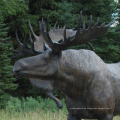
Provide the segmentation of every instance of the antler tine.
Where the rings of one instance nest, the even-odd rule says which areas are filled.
[[[29,38],[32,45],[32,49],[34,47],[34,43],[32,39],[30,32],[29,34]]]
[[[47,18],[47,31],[46,32],[48,36],[49,34],[49,15]]]
[[[44,29],[45,31],[45,22],[43,18],[42,19]]]
[[[10,57],[11,59],[16,58],[22,55],[21,54],[20,52],[19,54],[18,54],[14,56]]]
[[[68,42],[65,40],[67,40],[66,35],[66,24],[64,27],[64,42]]]
[[[80,31],[80,27],[82,15],[82,11],[80,11],[80,16],[78,22],[77,31],[81,32]]]
[[[31,38],[31,33],[29,33],[30,42],[33,43],[32,36]]]
[[[21,48],[23,44],[21,43],[18,37],[17,30],[16,32],[16,39],[20,48]]]
[[[97,27],[99,23],[99,18],[98,16],[96,24],[95,23],[94,27]]]
[[[45,31],[45,26],[43,18],[42,17],[42,22],[40,24],[40,31],[41,29],[44,33]]]
[[[108,27],[112,25],[115,21],[114,19],[113,21],[106,25],[106,27]]]
[[[30,52],[34,55],[37,55],[43,53],[40,51],[36,51],[34,48],[34,43],[32,39],[31,34],[29,34],[30,41],[31,43],[31,47],[32,45],[31,50],[33,52]]]
[[[32,48],[33,54],[35,50],[34,49],[34,43],[31,36],[31,33],[29,33],[29,36]]]
[[[40,30],[43,37],[45,41],[50,47],[51,48],[53,48],[53,42],[50,37],[48,32],[46,33],[45,29],[45,25],[43,20],[40,25]],[[48,21],[47,23],[47,28],[48,26]]]
[[[53,42],[50,37],[49,32],[49,15],[47,18],[47,29],[46,33],[48,38],[51,42]]]
[[[105,26],[105,22],[103,23],[98,27],[100,28]]]
[[[42,22],[44,22],[44,19],[42,17]]]
[[[63,29],[65,29],[66,25],[64,25]]]
[[[90,22],[88,28],[91,28],[92,26],[92,14],[90,17]]]
[[[85,25],[85,21],[84,19],[83,26],[83,30],[85,30],[86,26]]]
[[[42,21],[39,21],[39,28],[41,29],[41,24],[44,32],[45,32],[45,22],[43,18],[42,17]],[[40,30],[40,31],[41,31],[42,30]]]
[[[24,41],[24,46],[25,48],[29,48],[27,44],[27,41],[26,36],[25,34]]]
[[[64,27],[64,42],[67,43],[70,39],[69,40],[66,36],[66,24]]]
[[[66,34],[66,27],[65,25],[64,32],[64,40],[65,41],[61,40],[63,42],[57,42],[57,43],[52,41],[49,35],[48,31],[47,29],[47,34],[45,31],[43,22],[41,23],[40,28],[42,35],[46,43],[47,43],[54,53],[57,53],[68,48],[69,47],[77,45],[79,45],[83,44],[88,43],[88,44],[91,48],[92,49],[93,49],[90,43],[88,42],[92,39],[96,37],[98,37],[102,35],[107,32],[109,28],[112,23],[111,23],[107,25],[103,24],[100,26],[98,26],[99,21],[99,17],[97,20],[97,22],[92,28],[92,14],[90,17],[90,21],[89,25],[87,29],[85,27],[85,20],[83,24],[83,28],[82,31],[80,27],[82,15],[82,10],[80,13],[79,21],[78,19],[77,31],[74,37],[72,36],[73,37],[68,37],[67,39]],[[48,24],[47,25],[48,27]]]
[[[59,24],[57,28],[58,30],[59,28]]]
[[[45,23],[43,17],[42,19],[42,23],[39,22],[40,30],[41,31],[42,30],[45,34]],[[49,15],[47,18],[47,29],[46,34],[50,39],[49,32]],[[43,44],[43,49],[44,51],[49,49],[49,48],[44,42]],[[33,48],[34,50],[34,45]],[[42,28],[42,29],[41,30],[41,28]],[[42,53],[42,52],[41,51],[41,53]]]
[[[13,58],[23,55],[37,55],[43,53],[40,51],[35,51],[34,46],[34,42],[32,41],[31,34],[30,35],[30,39],[32,46],[32,48],[29,48],[26,41],[26,35],[24,38],[24,44],[23,44],[19,41],[17,33],[16,34],[17,41],[20,43],[20,49],[16,51],[18,54],[19,55],[13,56]]]
[[[54,32],[56,30],[56,26],[58,22],[59,21],[57,21],[54,26],[53,29]]]
[[[19,53],[19,50],[13,50],[14,52]]]
[[[89,42],[87,42],[88,45],[93,52],[94,50],[92,44]]]
[[[30,22],[30,18],[29,21],[29,26],[30,30],[33,35],[36,41],[38,38],[38,37],[34,32]]]
[[[32,47],[33,52],[34,50],[34,43],[32,39],[31,34],[29,32],[29,36]]]
[[[75,37],[77,38],[79,36],[80,32],[80,27],[82,15],[82,11],[80,11],[80,16],[78,22],[76,35]]]

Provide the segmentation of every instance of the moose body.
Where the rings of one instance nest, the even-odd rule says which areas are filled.
[[[113,120],[113,115],[120,115],[120,94],[119,96],[120,90],[120,64],[118,63],[111,64],[107,64],[97,55],[93,51],[81,49],[82,50],[73,50],[71,49],[65,50],[69,47],[86,43],[92,39],[100,36],[106,33],[112,23],[110,23],[107,25],[103,24],[100,26],[98,26],[99,20],[98,18],[96,25],[92,26],[92,16],[90,16],[90,22],[87,30],[85,26],[85,22],[84,20],[82,32],[80,26],[82,16],[82,12],[80,12],[80,16],[76,32],[73,36],[67,36],[66,31],[66,25],[63,32],[64,39],[60,42],[54,42],[51,38],[48,31],[49,22],[47,20],[47,28],[45,31],[45,24],[43,20],[40,26],[40,31],[43,37],[44,41],[48,46],[45,51],[38,55],[21,59],[16,62],[13,69],[13,74],[18,78],[25,77],[25,76],[29,78],[31,83],[34,87],[38,89],[42,87],[41,85],[41,81],[45,82],[49,81],[51,87],[55,87],[61,90],[65,94],[66,98],[66,103],[69,114],[67,120],[80,120],[83,118],[91,119],[106,120]],[[43,88],[47,89],[48,85],[47,83]]]
[[[65,73],[60,73],[58,72],[58,75],[63,79],[65,79],[61,81],[69,82],[65,84],[71,87],[65,87],[63,88],[68,88],[68,90],[64,89],[61,91],[63,91],[67,94],[66,101],[67,107],[70,114],[70,116],[76,117],[78,120],[82,118],[92,119],[107,120],[112,120],[112,115],[116,115],[120,114],[120,86],[119,88],[120,82],[120,65],[119,63],[111,64],[105,64],[94,52],[86,50],[82,50],[76,51],[71,51],[63,53],[68,57],[66,57],[61,60],[60,65],[63,68],[60,67],[58,71],[62,71],[63,70],[64,72]],[[58,82],[56,83],[58,84],[60,80],[59,81],[57,77]]]
[[[13,70],[14,71],[20,70],[19,73],[15,74],[17,76],[15,77],[24,76],[25,73],[29,78],[39,78],[42,80],[46,80],[48,79],[54,81],[54,87],[58,88],[59,89],[66,94],[66,102],[67,108],[69,112],[69,118],[71,115],[71,119],[67,119],[69,120],[73,120],[72,117],[75,117],[75,120],[78,120],[83,118],[94,119],[92,118],[102,120],[112,120],[112,116],[115,115],[119,115],[120,113],[120,94],[119,96],[120,90],[120,64],[118,63],[112,64],[108,64],[104,63],[100,57],[96,55],[93,51],[80,49],[82,50],[66,50],[62,52],[60,56],[59,56],[54,55],[50,57],[51,53],[51,51],[47,50],[44,54],[22,59],[17,61],[16,63]],[[30,65],[32,61],[35,61],[34,64]],[[38,86],[39,85],[39,81],[37,81]],[[21,68],[22,65],[25,68]],[[29,69],[28,71],[28,67],[29,65]]]

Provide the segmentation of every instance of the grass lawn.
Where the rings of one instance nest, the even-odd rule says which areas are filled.
[[[32,111],[24,112],[13,112],[5,110],[0,110],[0,120],[67,120],[67,116],[64,112],[60,110],[58,113],[58,111],[54,113],[52,112],[48,112],[50,111],[46,112],[41,110]],[[120,117],[114,117],[114,120],[120,120]]]
[[[41,111],[37,110],[33,112],[34,111],[22,112],[24,113],[20,112],[12,112],[8,111],[10,112],[3,110],[1,110],[0,113],[0,120],[66,120],[67,119],[67,115],[66,115],[61,111],[53,113],[48,111],[49,112]]]

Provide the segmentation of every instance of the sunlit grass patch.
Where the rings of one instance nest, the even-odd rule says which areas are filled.
[[[2,110],[0,112],[0,120],[49,120],[47,119],[52,120],[66,120],[67,119],[67,115],[61,111],[62,110],[53,113],[53,112],[48,111],[46,112],[41,110],[37,110],[33,112],[34,111],[22,112],[13,112]]]
[[[0,120],[67,120],[67,113],[65,114],[66,113],[61,110],[55,112],[47,111],[48,112],[41,110],[30,111],[24,112],[13,112],[6,110],[0,110]],[[113,118],[115,119],[113,120],[120,120],[120,117],[119,116],[117,116]]]

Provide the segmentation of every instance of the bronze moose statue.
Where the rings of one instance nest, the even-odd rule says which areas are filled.
[[[16,34],[16,39],[20,49],[18,50],[14,50],[14,52],[18,53],[17,55],[12,57],[13,58],[21,56],[29,56],[27,55],[31,56],[35,55],[42,54],[43,50],[45,51],[47,46],[45,46],[44,41],[42,35],[37,36],[34,32],[31,25],[30,20],[29,21],[29,27],[32,34],[34,36],[35,42],[32,41],[31,34],[30,35],[30,39],[32,46],[32,48],[29,48],[27,44],[26,37],[24,39],[24,44],[21,43],[18,37],[17,31]],[[54,85],[53,81],[49,80],[43,81],[39,79],[41,78],[35,79],[37,78],[31,79],[30,77],[30,81],[33,87],[43,92],[45,92],[45,93],[50,99],[54,100],[58,107],[61,108],[63,107],[61,106],[63,106],[61,101],[53,95],[52,90],[53,92],[53,85]],[[49,33],[54,41],[59,42],[59,43],[63,41],[59,39],[63,39],[63,36],[64,28],[59,28],[59,24],[56,30],[56,28],[57,22],[56,22],[52,30],[49,31]],[[73,36],[75,35],[76,31],[72,29],[67,29],[66,31],[68,36],[72,35]],[[92,51],[93,49],[93,48],[90,42],[89,42],[85,44],[88,44],[90,47]],[[33,83],[38,81],[39,83],[40,84],[36,83],[38,84]],[[59,40],[61,41],[58,41]]]
[[[60,39],[61,42],[57,42],[52,39],[49,33],[49,21],[47,21],[47,27],[45,31],[45,23],[43,20],[40,24],[40,31],[42,35],[43,39],[45,43],[44,46],[48,45],[39,55],[37,51],[33,51],[38,54],[34,56],[21,59],[16,62],[13,69],[13,73],[17,78],[28,77],[30,81],[33,86],[39,88],[41,81],[53,81],[52,87],[55,87],[61,90],[66,96],[66,104],[69,114],[67,120],[95,119],[102,120],[113,120],[113,116],[120,114],[120,99],[119,95],[120,89],[119,84],[120,86],[120,63],[107,64],[97,55],[93,51],[89,50],[80,49],[80,50],[66,49],[72,46],[79,45],[87,43],[92,39],[100,36],[107,32],[112,22],[107,25],[103,24],[99,26],[99,18],[96,24],[92,27],[92,15],[90,18],[90,22],[88,28],[86,28],[84,20],[83,24],[82,31],[80,27],[81,24],[82,12],[80,12],[80,16],[79,18],[76,32],[72,35],[67,35],[67,30],[64,26],[63,36],[64,36],[62,40]],[[47,83],[45,87],[49,87]],[[34,49],[34,43],[33,46]]]
[[[17,31],[16,34],[16,39],[20,48],[19,50],[13,50],[18,53],[17,55],[12,57],[13,58],[21,56],[29,56],[27,55],[31,56],[35,55],[42,54],[43,50],[45,51],[47,46],[45,46],[44,41],[42,35],[37,36],[34,32],[31,25],[30,20],[29,21],[29,27],[32,34],[34,36],[35,42],[32,41],[31,34],[30,35],[30,40],[32,45],[32,49],[28,47],[26,39],[26,36],[24,39],[24,44],[21,43],[18,37]],[[40,80],[40,78],[36,79],[37,78],[31,79],[30,77],[30,81],[33,87],[43,92],[45,92],[45,93],[50,99],[54,100],[58,107],[58,108],[62,108],[62,106],[63,106],[61,101],[53,95],[53,92],[52,94],[54,84],[53,81],[49,80],[43,81],[44,80]],[[59,28],[59,24],[56,30],[56,28],[57,22],[56,22],[52,30],[49,31],[49,33],[54,41],[59,42],[59,43],[62,42],[63,37],[64,27],[63,28]],[[76,30],[72,29],[66,29],[66,32],[67,36],[74,36],[76,32]],[[92,44],[89,42],[85,43],[88,44],[91,50],[93,50]],[[40,85],[36,84],[33,83],[38,81]]]

